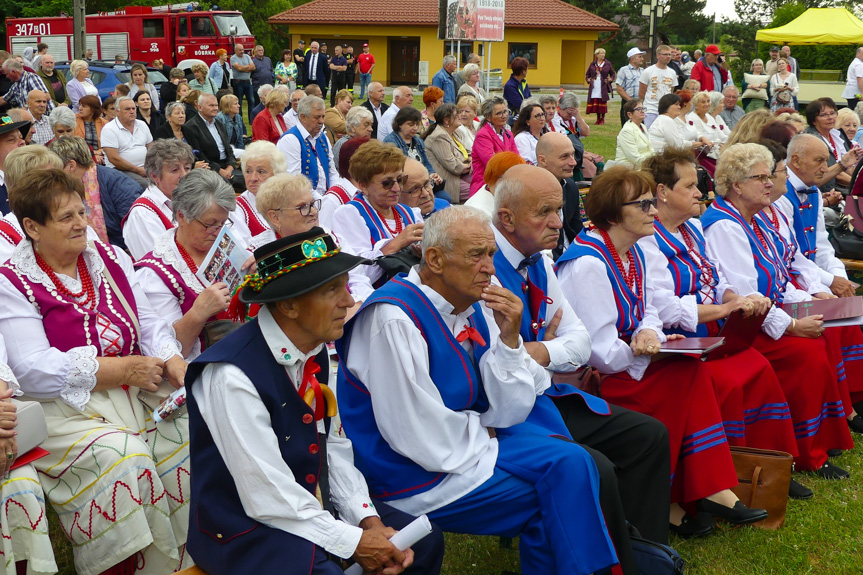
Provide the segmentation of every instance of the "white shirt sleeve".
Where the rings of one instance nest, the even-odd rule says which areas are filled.
[[[287,162],[287,173],[297,175],[302,175],[301,158],[301,147],[297,138],[292,135],[280,138],[277,144],[278,150],[284,154]]]
[[[173,291],[162,280],[155,271],[147,267],[141,267],[135,271],[137,280],[143,291],[152,309],[159,310],[160,318],[166,322],[168,326],[172,326],[183,317],[179,301]],[[201,353],[200,342],[197,338],[187,358],[191,361]]]
[[[332,231],[338,235],[342,246],[348,249],[353,254],[372,260],[383,255],[381,248],[389,242],[389,238],[381,240],[372,245],[370,233],[366,224],[359,212],[352,206],[344,205],[337,208],[333,214],[332,223]],[[361,266],[360,271],[367,275],[372,283],[381,277],[383,272],[377,265]]]
[[[195,388],[195,398],[202,416],[235,483],[245,512],[252,519],[311,541],[339,557],[348,558],[354,553],[362,535],[362,529],[338,520],[324,510],[314,496],[297,483],[290,468],[280,456],[279,441],[273,430],[270,416],[254,386],[242,370],[230,364],[211,364],[205,368]],[[340,478],[333,483],[331,495],[351,498],[351,493],[362,492],[363,487],[355,484],[358,472],[340,477],[340,473],[348,464],[338,443],[332,446],[328,441],[328,447],[335,452],[327,458],[329,464],[335,463],[336,469],[330,468],[330,477]]]
[[[140,207],[134,207],[130,211],[123,227],[123,238],[134,260],[140,259],[152,250],[158,237],[165,232],[165,227],[158,215],[148,209]]]
[[[582,257],[574,261],[568,262],[559,268],[558,277],[565,296],[590,333],[592,343],[590,364],[602,373],[609,374],[625,371],[635,379],[640,379],[650,364],[650,356],[634,356],[631,349],[627,343],[619,339],[616,324],[618,313],[611,285],[604,264],[595,257]],[[661,322],[656,314],[656,310],[649,305],[645,305],[645,316],[635,334],[647,328],[654,330],[662,342],[666,339],[661,329]]]
[[[660,251],[654,236],[648,236],[637,241],[644,254],[646,274],[650,279],[646,286],[648,298],[655,307],[664,328],[679,328],[689,332],[696,332],[698,327],[698,303],[695,295],[686,295],[679,298],[675,292],[674,281],[667,267],[668,261],[665,255]]]

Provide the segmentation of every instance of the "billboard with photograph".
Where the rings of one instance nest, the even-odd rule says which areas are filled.
[[[493,41],[503,41],[504,31],[505,0],[440,0],[439,11],[439,25],[438,38],[446,40]]]

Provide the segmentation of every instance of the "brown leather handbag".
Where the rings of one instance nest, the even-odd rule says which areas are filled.
[[[784,524],[793,462],[793,458],[789,453],[746,447],[730,447],[731,453],[739,483],[732,490],[747,507],[767,509],[768,518],[752,525],[760,528],[776,530]]]

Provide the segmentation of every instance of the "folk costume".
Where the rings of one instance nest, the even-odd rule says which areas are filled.
[[[652,300],[667,333],[680,333],[689,337],[715,336],[719,332],[720,322],[698,323],[698,305],[721,305],[727,292],[737,293],[706,255],[706,244],[699,220],[691,219],[674,230],[667,229],[658,219],[654,224],[656,233],[637,242],[645,256]],[[786,399],[786,394],[771,365],[756,349],[750,347],[725,358],[709,360],[704,364],[711,376],[721,412],[726,437],[730,445],[785,451],[796,456],[798,452],[792,424],[792,413]],[[794,378],[787,382],[788,393],[796,398],[807,391],[797,389],[809,383],[801,378]],[[801,421],[800,406],[796,406],[797,421]]]
[[[847,449],[853,444],[844,417],[843,395],[837,380],[841,366],[828,341],[829,337],[810,339],[784,335],[792,319],[775,305],[768,313],[754,347],[770,361],[779,380],[785,385],[786,397],[791,408],[798,448],[797,470],[816,470],[826,463],[828,449]],[[733,204],[719,196],[701,218],[705,233],[707,256],[733,287],[742,295],[758,293],[779,303],[808,300],[809,294],[794,286],[780,250],[781,241],[776,230],[758,217],[747,223]],[[788,383],[796,378],[803,380],[794,387],[806,392],[792,393]]]
[[[380,515],[384,523],[399,529],[414,518],[371,499],[363,477],[354,465],[351,444],[331,422],[336,400],[325,388],[330,381],[329,360],[325,343],[304,354],[287,336],[264,305],[256,318],[207,350],[191,364],[186,377],[195,474],[192,479],[192,513],[196,520],[189,535],[189,551],[209,575],[281,573],[323,575],[341,575],[341,567],[327,556],[347,559],[354,554],[363,531],[356,525],[365,518]],[[333,239],[317,227],[308,232],[284,238],[255,251],[259,271],[239,291],[244,304],[263,304],[303,295],[365,261],[340,252]],[[437,530],[413,547],[417,560],[405,573],[436,575],[441,570],[443,535]],[[312,390],[310,404],[303,400],[307,390]]]
[[[122,220],[123,237],[131,255],[134,260],[139,259],[152,250],[156,240],[160,236],[166,231],[175,227],[171,205],[171,201],[155,184],[151,184],[132,205],[129,211]]]
[[[533,408],[536,396],[550,386],[547,373],[529,358],[522,344],[513,349],[500,342],[497,324],[477,303],[457,315],[446,298],[424,285],[415,267],[408,275],[400,274],[376,291],[347,325],[344,337],[336,343],[340,359],[338,398],[344,430],[354,443],[357,467],[364,472],[372,494],[409,513],[426,513],[446,531],[519,537],[521,565],[524,575],[598,573],[618,562],[598,503],[599,477],[593,459],[579,445],[524,428],[492,437],[488,428],[509,428],[523,422]],[[370,417],[370,414],[398,413],[399,417]],[[435,428],[435,434],[418,431]]]
[[[230,218],[233,223],[233,228],[232,232],[246,245],[250,244],[253,237],[257,236],[270,228],[264,217],[258,211],[256,207],[256,195],[247,190],[237,197],[237,205]]]
[[[166,360],[181,353],[171,331],[151,307],[135,278],[131,260],[121,250],[95,241],[79,258],[77,278],[53,274],[40,265],[30,241],[24,241],[17,246],[10,261],[0,267],[0,331],[5,337],[10,363],[25,395],[42,403],[50,435],[42,445],[51,454],[34,462],[40,482],[74,548],[76,572],[86,575],[96,575],[136,555],[140,572],[161,574],[189,564],[185,549],[188,520],[189,475],[187,418],[182,415],[170,421],[154,424],[150,413],[173,388],[165,383],[158,393],[148,393],[136,387],[95,390],[97,365],[96,358],[142,354]]]
[[[691,358],[672,358],[651,362],[651,356],[633,356],[628,342],[645,328],[655,331],[660,341],[665,341],[661,321],[650,299],[643,254],[637,243],[629,250],[627,264],[623,263],[607,235],[594,231],[583,230],[557,262],[556,272],[566,297],[591,334],[592,342],[590,364],[606,376],[602,383],[603,396],[607,401],[658,418],[668,429],[671,452],[671,502],[693,502],[736,485],[737,480],[710,376],[701,361]]]
[[[311,182],[313,191],[319,197],[324,194],[333,182],[338,178],[337,167],[333,159],[331,147],[323,129],[315,137],[309,133],[301,123],[282,134],[277,143],[277,147],[285,156],[287,160],[287,173],[305,175]]]

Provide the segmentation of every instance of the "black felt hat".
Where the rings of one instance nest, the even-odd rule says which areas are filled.
[[[0,135],[6,134],[16,129],[21,132],[22,138],[26,138],[30,130],[31,122],[27,121],[14,122],[10,116],[3,114],[5,115],[0,116]]]
[[[255,250],[254,255],[257,266],[257,273],[248,277],[239,294],[240,301],[246,304],[275,302],[302,295],[320,286],[362,264],[372,264],[370,260],[342,252],[339,246],[332,237],[319,227],[315,227],[308,231],[279,239]]]

